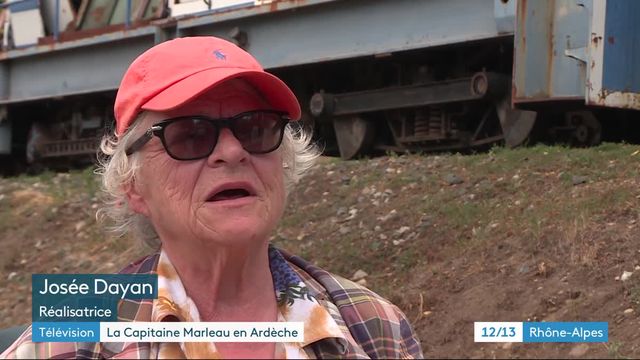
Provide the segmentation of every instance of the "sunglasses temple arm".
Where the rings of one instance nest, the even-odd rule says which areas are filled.
[[[150,129],[146,132],[139,138],[128,147],[125,151],[126,155],[130,155],[142,148],[154,135],[152,129]]]

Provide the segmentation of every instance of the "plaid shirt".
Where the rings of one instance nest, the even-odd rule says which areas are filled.
[[[272,247],[270,251],[270,265],[277,293],[280,282],[294,276],[306,285],[309,295],[317,301],[331,316],[343,335],[325,337],[303,346],[303,350],[309,358],[343,358],[356,359],[379,358],[422,358],[422,352],[418,341],[406,317],[397,307],[366,288],[314,266],[298,257]],[[34,343],[31,339],[31,327],[10,347],[0,357],[1,358],[132,358],[138,359],[154,357],[158,354],[152,343],[125,342],[121,343],[90,343],[86,342],[66,343]],[[154,308],[154,300],[124,300],[119,303],[118,314],[119,321],[152,321]],[[142,259],[128,266],[120,273],[157,274],[160,252]]]

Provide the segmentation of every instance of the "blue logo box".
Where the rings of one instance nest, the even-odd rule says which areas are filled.
[[[86,322],[117,321],[117,310],[118,302],[123,299],[157,299],[157,275],[125,274],[32,274],[32,322]]]
[[[568,343],[577,342],[608,342],[608,322],[523,322],[523,342],[527,343],[546,342],[564,342]]]

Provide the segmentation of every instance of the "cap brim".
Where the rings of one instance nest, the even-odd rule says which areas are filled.
[[[296,97],[286,84],[276,77],[268,73],[254,70],[246,70],[234,68],[216,68],[198,72],[184,79],[173,84],[162,91],[141,106],[142,109],[156,111],[168,111],[186,103],[219,84],[227,80],[235,78],[241,78],[246,80],[260,92],[274,109],[287,112],[292,120],[299,120],[301,116],[301,109]]]

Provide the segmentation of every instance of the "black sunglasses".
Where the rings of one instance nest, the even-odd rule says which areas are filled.
[[[278,148],[282,141],[285,127],[291,119],[284,112],[269,110],[259,110],[241,113],[231,118],[214,119],[203,115],[184,116],[165,120],[154,125],[150,128],[139,138],[126,148],[126,154],[130,155],[139,150],[154,136],[159,136],[168,155],[177,160],[194,160],[208,157],[213,151],[217,143],[221,128],[229,128],[233,134],[247,152],[254,154],[262,154],[271,152]]]

